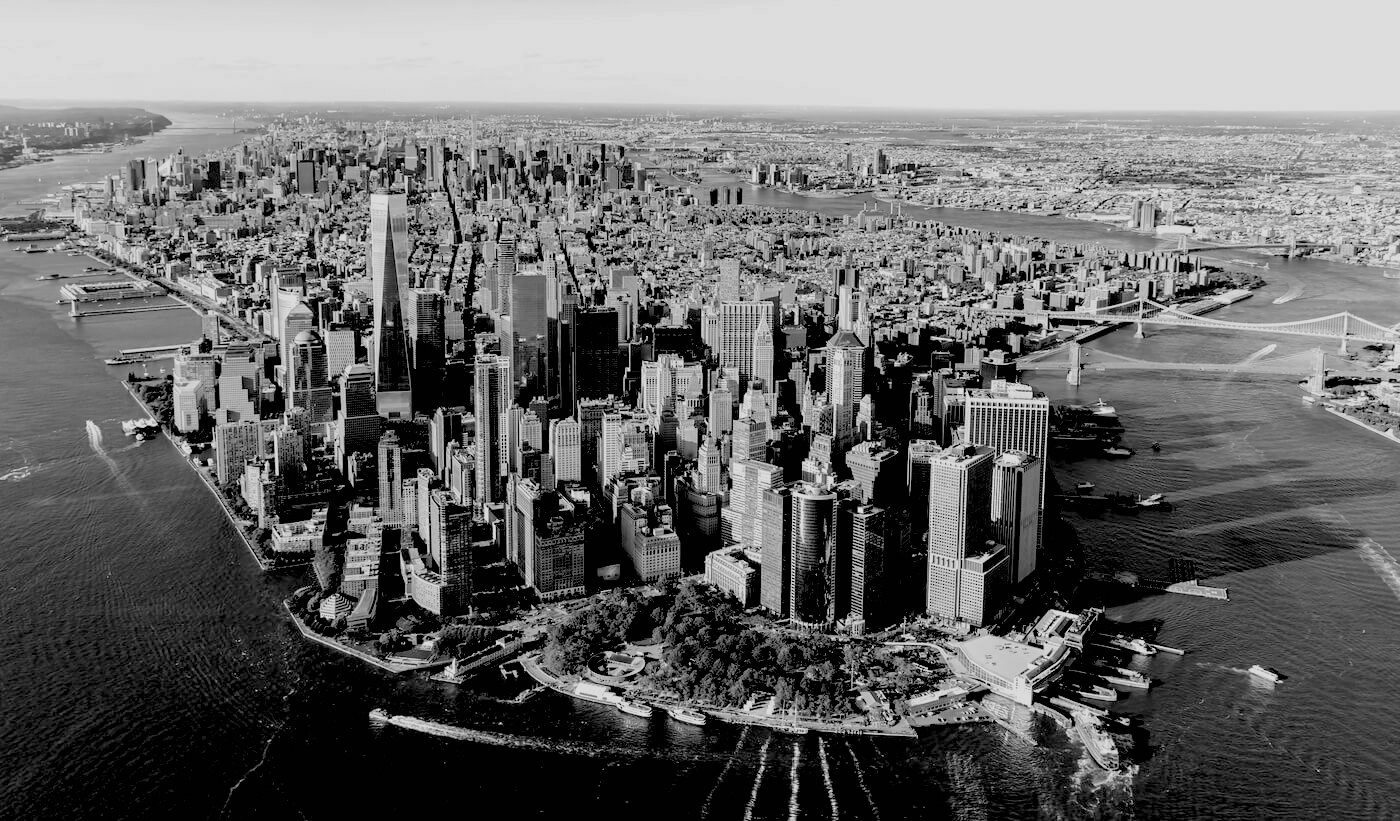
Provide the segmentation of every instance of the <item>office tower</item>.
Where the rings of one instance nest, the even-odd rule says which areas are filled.
[[[502,421],[512,401],[509,357],[486,354],[477,356],[475,361],[474,404],[473,410],[476,422],[477,482],[475,497],[483,506],[501,500],[502,442],[510,440],[502,426]]]
[[[833,437],[838,447],[846,447],[853,437],[856,408],[865,394],[864,379],[870,357],[869,351],[851,332],[840,332],[829,341],[826,348],[827,358],[827,395],[833,411]]]
[[[1021,451],[1044,461],[1048,450],[1049,399],[1042,395],[1037,396],[1030,386],[993,381],[991,390],[968,390],[965,401],[962,439],[969,443],[986,446],[998,451]]]
[[[255,419],[253,421],[233,421],[216,426],[214,433],[215,464],[217,481],[222,485],[243,476],[245,464],[251,460],[256,460],[262,455],[262,426]]]
[[[599,448],[598,479],[600,485],[605,485],[618,475],[628,473],[645,473],[651,466],[652,447],[650,431],[643,420],[618,412],[610,412],[603,415]]]
[[[905,491],[906,471],[899,451],[869,441],[856,444],[846,455],[846,465],[856,486],[856,498],[860,501],[879,505],[886,508],[902,504]]]
[[[759,517],[762,492],[781,486],[784,478],[781,466],[764,462],[747,460],[735,457],[730,463],[730,476],[732,484],[728,507],[721,511],[721,533],[729,540],[757,548],[764,536],[761,521]]]
[[[543,426],[539,416],[532,411],[526,411],[520,418],[517,428],[517,439],[519,446],[516,452],[522,452],[525,445],[529,445],[530,449],[537,453],[542,452],[544,448]],[[523,473],[517,464],[517,472]]]
[[[311,160],[304,159],[296,161],[295,168],[296,186],[297,194],[301,196],[312,196],[316,193],[317,173],[317,164]]]
[[[751,381],[760,382],[765,393],[772,394],[776,392],[774,356],[775,358],[775,346],[771,325],[761,323],[755,331],[751,358],[753,370],[751,376]]]
[[[410,418],[412,401],[409,348],[402,301],[412,283],[408,265],[409,243],[406,194],[372,193],[370,200],[370,248],[368,264],[373,294],[374,366],[377,392],[376,401],[381,416],[399,418]]]
[[[760,604],[779,618],[790,615],[791,593],[791,491],[787,486],[780,486],[773,488],[764,488],[760,494],[760,506],[759,511],[762,557],[760,591]]]
[[[472,573],[471,535],[472,513],[467,507],[459,504],[450,492],[436,489],[428,494],[427,531],[426,542],[429,554],[441,580],[439,615],[448,616],[468,613],[471,604]]]
[[[466,444],[466,435],[463,423],[466,412],[465,407],[440,407],[435,410],[429,422],[429,457],[435,470],[441,475],[446,471],[450,444],[454,443],[460,446]]]
[[[321,424],[331,421],[333,406],[331,389],[327,381],[325,348],[318,333],[313,330],[306,330],[299,333],[293,342],[288,372],[289,382],[287,397],[287,407],[304,409],[308,423]]]
[[[381,419],[378,414],[374,394],[373,373],[367,364],[352,364],[342,372],[340,388],[340,417],[338,423],[337,450],[341,457],[342,467],[350,455],[356,453],[374,454],[381,430]]]
[[[425,410],[435,404],[443,373],[445,356],[444,316],[446,297],[442,291],[434,289],[409,289],[405,295],[404,319],[410,354],[411,384],[418,407]]]
[[[598,463],[600,442],[602,431],[602,422],[604,415],[614,409],[614,402],[607,400],[593,400],[585,399],[578,402],[578,419],[580,424],[581,452],[581,466],[589,483],[597,480],[597,472],[594,468]]]
[[[293,358],[293,349],[299,335],[304,331],[314,331],[316,327],[315,317],[309,306],[296,295],[294,302],[289,305],[278,326],[276,333],[280,340],[279,353],[284,372],[289,380],[290,364]],[[277,293],[284,303],[292,297],[290,292],[278,288]]]
[[[996,457],[993,474],[991,508],[991,529],[994,540],[1008,549],[1012,582],[1020,583],[1035,571],[1041,531],[1043,467],[1037,458],[1029,454],[1016,451],[1004,451]]]
[[[221,416],[230,421],[256,421],[258,417],[258,401],[261,391],[261,367],[253,344],[244,342],[231,342],[225,350],[219,367],[218,388],[219,406],[224,412]]]
[[[512,301],[513,290],[511,282],[517,272],[517,240],[513,238],[502,238],[497,245],[497,275],[495,290],[496,300],[496,313],[502,315],[512,315],[514,308]]]
[[[907,497],[909,501],[912,528],[914,536],[921,536],[927,532],[929,509],[929,498],[931,483],[931,461],[943,449],[934,441],[917,439],[910,441],[907,451],[908,465],[906,483]]]
[[[515,359],[514,369],[518,377],[536,380],[543,380],[543,361],[546,350],[546,309],[547,279],[539,270],[519,274],[513,277],[510,283],[512,293],[510,314],[515,340],[513,348]]]
[[[790,553],[789,614],[796,623],[811,626],[829,625],[835,618],[835,600],[833,578],[836,528],[835,523],[836,493],[805,481],[792,486],[789,535]]]
[[[575,313],[574,342],[574,395],[576,400],[605,398],[620,395],[622,391],[622,374],[618,343],[618,314],[614,308],[581,308]]]
[[[437,483],[437,476],[431,468],[419,468],[414,477],[406,482],[413,484],[413,505],[409,504],[407,490],[405,494],[405,508],[411,511],[408,517],[410,521],[406,522],[421,531],[423,538],[426,544],[429,534],[429,518],[431,507],[431,495]]]
[[[197,382],[200,401],[205,409],[202,413],[211,414],[219,407],[217,388],[220,361],[217,355],[210,353],[201,353],[197,344],[178,348],[174,362],[173,373],[176,380]]]
[[[710,392],[710,413],[709,417],[710,433],[717,437],[728,433],[734,429],[734,395],[726,388],[716,388]]]
[[[172,421],[177,431],[187,433],[199,431],[203,417],[207,412],[204,395],[199,381],[183,380],[175,380],[173,387],[173,410]]]
[[[645,582],[677,577],[681,574],[681,546],[679,537],[672,527],[672,511],[669,505],[657,502],[651,490],[644,488],[633,489],[630,499],[620,506],[618,517],[619,538],[622,547],[638,576]]]
[[[356,363],[357,333],[353,328],[343,327],[332,327],[322,332],[322,337],[326,346],[327,356],[327,370],[330,375],[337,375],[342,374],[346,367]],[[371,378],[374,372],[370,370]]]
[[[885,590],[889,528],[887,520],[889,515],[883,508],[866,503],[845,503],[840,514],[849,520],[849,602],[847,616],[852,624],[853,632],[861,632],[863,626],[881,624],[890,608],[882,607],[881,595]]]
[[[582,442],[581,427],[578,421],[571,417],[551,421],[549,440],[549,451],[553,458],[554,477],[557,483],[582,481]]]
[[[733,422],[732,459],[762,460],[766,457],[769,428],[765,419],[756,419],[746,416]]]
[[[515,561],[520,568],[526,584],[536,590],[542,600],[546,601],[581,594],[585,591],[585,542],[588,526],[585,510],[565,494],[543,490],[532,479],[512,480],[507,524],[514,547]]]
[[[717,301],[721,303],[728,302],[738,302],[742,301],[741,276],[740,260],[729,258],[719,260],[719,279]]]
[[[774,303],[770,301],[755,301],[751,302],[721,302],[719,314],[719,342],[718,359],[721,367],[735,369],[740,385],[746,385],[754,376],[755,367],[754,356],[756,335],[760,326],[768,326],[771,340],[772,329],[776,326],[776,312]]]
[[[377,465],[379,488],[378,504],[380,517],[388,527],[400,527],[404,519],[403,477],[403,455],[399,438],[394,431],[388,431],[380,439],[378,444]]]
[[[713,435],[706,435],[699,448],[697,469],[698,489],[709,493],[722,494],[724,489],[720,486],[722,481],[720,451],[719,444]]]
[[[989,549],[991,493],[994,453],[988,446],[960,445],[937,454],[930,462],[930,486],[926,609],[929,614],[980,625],[1002,591],[1001,576],[1009,570],[1005,548]]]

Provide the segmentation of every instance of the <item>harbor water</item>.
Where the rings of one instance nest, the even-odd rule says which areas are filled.
[[[657,716],[648,721],[548,693],[522,705],[506,704],[468,688],[392,678],[300,638],[279,604],[305,577],[259,573],[214,501],[163,439],[134,444],[118,426],[139,412],[118,382],[132,366],[102,365],[117,349],[183,341],[199,332],[193,312],[72,319],[54,301],[59,283],[34,277],[82,270],[82,258],[0,252],[0,375],[5,423],[0,429],[0,620],[0,818],[333,818],[389,805],[441,817],[508,805],[519,818],[647,812],[663,805],[676,818],[1072,818],[1074,763],[1054,751],[1032,749],[991,725],[929,729],[919,741],[780,735],[719,725],[696,728]],[[1038,372],[1031,380],[1058,402],[1105,399],[1117,407],[1137,456],[1125,461],[1077,460],[1055,465],[1063,485],[1092,480],[1101,489],[1167,494],[1173,510],[1072,518],[1094,570],[1160,574],[1172,558],[1194,559],[1206,583],[1230,587],[1230,602],[1136,592],[1108,602],[1110,619],[1156,624],[1161,643],[1190,651],[1134,663],[1162,683],[1119,704],[1148,730],[1148,758],[1112,806],[1143,818],[1368,818],[1400,815],[1400,768],[1389,748],[1400,725],[1389,678],[1400,639],[1400,446],[1304,404],[1292,378],[1238,373],[1088,371],[1077,389],[1056,372]],[[1211,317],[1256,321],[1325,315],[1347,306],[1385,325],[1400,321],[1400,284],[1368,269],[1301,260],[1272,263],[1267,289]],[[1277,343],[1273,357],[1324,344],[1295,338],[1149,328],[1146,339],[1108,333],[1090,346],[1138,359],[1232,362]],[[1092,236],[1119,243],[1120,233],[1069,221],[950,211],[935,218],[1077,241]],[[489,730],[477,742],[446,739],[367,721],[371,707]],[[234,135],[182,132],[131,150],[138,157],[233,144]],[[95,179],[107,168],[63,180],[43,171],[45,190],[12,195],[9,174],[30,178],[36,169],[0,172],[4,199],[28,199],[57,184]],[[1244,673],[1256,662],[1279,669],[1289,679],[1270,687]],[[860,205],[781,195],[818,210]],[[117,169],[122,153],[87,158]]]

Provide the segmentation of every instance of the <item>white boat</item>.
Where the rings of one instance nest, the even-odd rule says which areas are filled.
[[[1116,409],[1100,398],[1097,402],[1089,406],[1093,414],[1099,416],[1117,416]]]
[[[772,729],[791,735],[805,736],[810,732],[809,728],[794,723],[792,724],[783,723],[772,726]]]
[[[1249,668],[1248,673],[1257,678],[1273,683],[1277,683],[1284,677],[1277,671],[1271,668],[1256,664]]]
[[[1086,493],[1095,489],[1095,485],[1093,482],[1085,481],[1076,484],[1076,490],[1082,493]]]
[[[1166,501],[1163,494],[1158,493],[1142,499],[1137,502],[1138,506],[1143,507],[1152,507],[1161,505]]]
[[[652,707],[644,703],[624,698],[618,702],[618,709],[623,712],[632,715],[643,718],[650,718],[653,713]]]
[[[673,706],[666,709],[667,714],[672,718],[678,721],[698,726],[704,726],[707,722],[707,717],[701,712],[678,706]]]

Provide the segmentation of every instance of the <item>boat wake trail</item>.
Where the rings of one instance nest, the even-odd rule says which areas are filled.
[[[767,752],[772,736],[764,739],[758,754],[760,761],[755,775],[753,787],[744,814],[744,821],[751,821],[759,792],[768,763]]]
[[[280,731],[280,730],[270,737],[266,743],[259,761],[242,776],[230,789],[218,817],[223,818],[227,815],[231,801],[236,791],[262,766],[266,763],[272,745]]]
[[[99,426],[93,420],[87,420],[86,427],[89,443],[95,454],[106,463],[115,476],[119,476],[119,469],[115,461],[106,451],[103,444],[103,435]]]
[[[33,474],[33,469],[28,465],[24,465],[18,468],[12,469],[5,473],[0,475],[0,481],[20,481],[28,478]]]
[[[797,741],[793,741],[792,761],[790,772],[791,788],[789,806],[789,821],[798,821],[799,809],[799,770],[801,762],[801,744]]]
[[[748,734],[750,728],[746,725],[741,731],[734,752],[721,770],[701,809],[700,818],[704,819],[708,817],[711,805],[715,795],[739,756]]]
[[[1301,296],[1304,291],[1304,286],[1300,283],[1291,286],[1286,293],[1274,299],[1271,303],[1276,305],[1280,304],[1284,304],[1293,300]]]
[[[876,802],[866,781],[864,769],[854,750],[851,746],[849,740],[845,740],[845,745],[854,765],[854,769],[860,788],[865,795],[869,804],[872,816],[876,821],[880,821],[880,814]]]
[[[1400,599],[1400,564],[1383,546],[1371,539],[1366,539],[1360,549],[1361,557],[1377,574],[1396,596]]]
[[[840,817],[837,799],[834,791],[824,738],[818,738],[818,754],[825,786],[831,808],[831,818],[836,819]]]
[[[1196,662],[1196,666],[1204,669],[1222,672],[1227,672],[1236,673],[1242,675],[1250,675],[1249,670],[1247,669],[1209,662]]]

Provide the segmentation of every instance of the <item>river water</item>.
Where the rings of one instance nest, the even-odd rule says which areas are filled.
[[[548,694],[520,707],[426,681],[399,682],[299,638],[279,604],[303,578],[259,574],[212,499],[163,440],[133,445],[117,427],[138,410],[116,382],[126,370],[101,364],[118,348],[181,341],[198,332],[193,312],[71,320],[54,301],[58,283],[33,277],[81,269],[80,258],[5,253],[0,258],[0,375],[5,423],[0,429],[0,562],[5,589],[0,601],[0,818],[330,818],[390,806],[441,816],[503,806],[524,817],[652,812],[683,818],[912,818],[1029,818],[1062,813],[1068,791],[1064,759],[979,727],[935,730],[917,742],[783,736],[640,719]],[[1057,464],[1062,482],[1091,480],[1102,489],[1165,493],[1178,504],[1170,511],[1074,519],[1095,570],[1161,571],[1171,557],[1193,558],[1210,582],[1230,587],[1229,603],[1154,594],[1109,602],[1112,619],[1160,623],[1160,640],[1190,653],[1140,664],[1163,683],[1122,706],[1143,719],[1153,750],[1130,788],[1130,808],[1147,818],[1357,818],[1400,815],[1400,768],[1390,751],[1400,720],[1388,681],[1400,636],[1399,446],[1304,404],[1288,378],[1182,372],[1090,372],[1077,390],[1052,371],[1031,380],[1058,401],[1108,400],[1118,408],[1138,455],[1127,462],[1075,461]],[[1400,318],[1400,285],[1366,269],[1308,261],[1274,262],[1263,291],[1211,316],[1252,321],[1313,317],[1349,307],[1387,325]],[[1091,345],[1141,359],[1235,362],[1274,342],[1273,357],[1313,346],[1295,339],[1162,329],[1140,340],[1114,332]],[[1151,248],[1152,239],[1058,219],[929,209],[936,219],[1072,241],[1098,240]],[[113,152],[33,184],[34,169],[0,172],[0,198],[13,202],[117,169],[128,153]],[[501,732],[499,744],[452,741],[366,722],[374,706]],[[235,143],[234,135],[177,131],[129,151],[130,157],[210,150]],[[768,204],[858,210],[859,204],[769,193]],[[1260,685],[1241,672],[1255,662],[1277,667],[1291,678],[1274,688]],[[1292,290],[1298,298],[1277,307],[1270,300]]]

